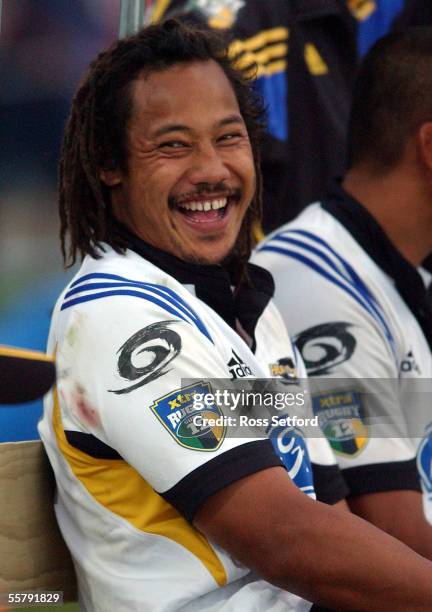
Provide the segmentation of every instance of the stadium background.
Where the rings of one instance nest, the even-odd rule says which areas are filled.
[[[56,193],[56,176],[59,144],[71,97],[86,66],[98,51],[118,37],[120,0],[4,0],[2,4],[0,81],[0,248],[0,343],[44,350],[53,302],[66,281],[59,250]],[[41,409],[40,401],[17,407],[3,407],[0,411],[0,442],[37,439],[36,425]],[[79,610],[76,605],[66,605],[61,610]]]

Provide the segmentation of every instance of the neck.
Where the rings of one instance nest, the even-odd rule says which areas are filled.
[[[391,170],[382,175],[374,174],[364,167],[355,167],[349,170],[343,182],[344,189],[367,209],[382,227],[393,244],[410,263],[416,267],[432,252],[432,203],[424,183],[417,171],[398,166],[395,170]]]

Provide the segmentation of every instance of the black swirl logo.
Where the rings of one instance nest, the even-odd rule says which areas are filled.
[[[117,368],[120,376],[129,381],[139,381],[131,386],[121,389],[108,391],[117,394],[123,394],[128,393],[166,374],[170,370],[166,367],[179,355],[182,346],[180,335],[167,327],[176,321],[162,321],[148,326],[140,330],[124,343],[117,352],[119,356]],[[142,367],[134,366],[133,359],[145,352],[153,355],[152,362]],[[161,341],[165,344],[158,344],[154,341]]]
[[[316,376],[332,373],[333,368],[350,359],[356,347],[356,338],[347,330],[353,325],[345,322],[332,322],[318,325],[310,328],[297,335],[294,340],[302,356],[306,368],[309,375]]]

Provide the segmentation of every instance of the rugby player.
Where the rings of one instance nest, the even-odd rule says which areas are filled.
[[[432,250],[432,115],[429,101],[432,94],[432,30],[426,26],[384,36],[367,54],[357,78],[350,121],[348,171],[342,182],[336,181],[322,201],[311,205],[293,221],[280,228],[259,246],[253,261],[271,271],[276,283],[275,299],[296,340],[310,375],[315,377],[314,410],[330,440],[350,491],[348,502],[354,512],[395,536],[426,557],[432,560],[432,449],[430,400],[432,368],[432,311],[427,291],[431,273],[419,267]]]
[[[203,431],[192,422],[195,394],[210,390],[212,378],[267,378],[270,366],[284,358],[301,372],[302,367],[271,298],[273,283],[268,273],[248,264],[252,223],[259,217],[261,190],[258,142],[260,113],[248,83],[234,70],[217,35],[168,21],[120,41],[96,58],[76,93],[63,143],[60,180],[60,208],[63,252],[71,262],[83,256],[82,267],[60,297],[54,312],[48,350],[56,354],[59,376],[57,387],[47,400],[39,429],[57,480],[56,515],[76,568],[83,611],[202,610],[308,611],[315,604],[340,609],[429,610],[432,599],[432,565],[398,541],[351,514],[313,499],[308,452],[297,435],[289,440],[296,453],[295,470],[291,471],[265,436],[234,437],[221,426]]]

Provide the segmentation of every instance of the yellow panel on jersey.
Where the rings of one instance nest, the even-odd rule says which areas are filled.
[[[270,76],[277,73],[284,72],[287,66],[287,62],[284,60],[278,60],[271,63],[265,66],[253,64],[252,65],[248,64],[249,68],[246,67],[242,69],[246,77],[251,78],[258,78],[262,76]]]
[[[377,7],[375,0],[348,0],[348,7],[354,17],[360,21],[366,20],[370,15],[376,11]]]
[[[205,537],[193,528],[174,508],[152,489],[137,471],[122,459],[106,460],[92,457],[70,445],[66,438],[61,419],[57,390],[53,394],[54,399],[53,424],[58,446],[75,476],[84,486],[94,499],[109,511],[121,517],[143,532],[160,535],[174,541],[189,551],[202,562],[219,586],[224,586],[227,582],[226,572],[221,562]]]
[[[285,41],[288,40],[289,34],[288,28],[284,27],[278,27],[267,30],[264,30],[255,35],[250,38],[243,40],[234,40],[229,46],[229,55],[232,57],[244,51],[253,51],[272,43]]]
[[[264,239],[265,237],[262,227],[260,223],[255,222],[252,227],[252,233],[253,239],[255,243],[256,244]]]
[[[235,62],[237,68],[241,70],[245,68],[250,64],[255,63],[260,67],[274,59],[280,60],[287,55],[288,48],[287,44],[280,43],[256,52],[246,52],[239,57]]]
[[[262,70],[262,72],[258,71],[258,77],[262,74],[266,76],[270,76],[277,73],[283,72],[285,71],[287,66],[287,62],[283,60],[279,60],[281,61],[273,62]]]
[[[257,54],[251,53],[245,53],[240,59],[235,61],[235,68],[244,72],[246,76],[254,76],[257,78],[264,75],[274,74],[276,72],[281,72],[286,69],[286,60],[278,58],[277,60],[271,61],[267,64],[261,63],[257,58]]]
[[[151,16],[151,23],[155,24],[159,22],[163,17],[170,3],[170,0],[157,0]]]
[[[316,47],[311,43],[307,43],[304,48],[304,55],[305,61],[311,74],[317,76],[323,75],[328,73],[329,71],[328,67],[319,53]]]
[[[250,38],[245,40],[236,40],[231,43],[228,50],[230,58],[234,61],[236,68],[244,72],[247,77],[252,78],[258,78],[262,76],[268,76],[280,72],[285,72],[287,66],[288,44],[289,30],[283,27],[280,27],[268,30],[265,30]]]

